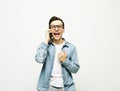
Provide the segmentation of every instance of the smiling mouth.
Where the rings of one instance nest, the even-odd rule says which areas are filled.
[[[54,33],[55,36],[56,34],[56,36],[61,34],[59,33]]]

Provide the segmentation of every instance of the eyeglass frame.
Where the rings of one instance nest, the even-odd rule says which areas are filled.
[[[52,29],[57,29],[55,28],[62,29],[63,29],[63,25],[50,25],[51,30]]]

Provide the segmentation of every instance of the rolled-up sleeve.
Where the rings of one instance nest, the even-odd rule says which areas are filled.
[[[78,72],[78,71],[80,67],[78,60],[78,58],[76,48],[74,48],[73,52],[70,59],[67,58],[66,61],[65,61],[61,64],[64,65],[66,69],[67,69],[71,72],[74,73]]]
[[[44,63],[46,58],[47,54],[48,45],[43,42],[42,42],[36,51],[35,58],[36,62],[40,63]]]

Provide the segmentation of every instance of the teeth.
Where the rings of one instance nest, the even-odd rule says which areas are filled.
[[[55,35],[59,35],[61,33],[54,33]]]

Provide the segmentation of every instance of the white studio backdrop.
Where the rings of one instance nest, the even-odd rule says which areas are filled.
[[[63,19],[65,23],[65,29],[64,38],[72,43],[77,47],[79,58],[80,65],[81,67],[78,73],[73,75],[76,86],[76,91],[120,91],[120,56],[120,15],[120,0],[0,0],[0,91],[36,91],[36,87],[38,78],[40,71],[42,65],[35,62],[34,58],[36,50],[41,42],[44,40],[45,31],[47,31],[48,27],[48,22],[51,17],[55,15]]]

